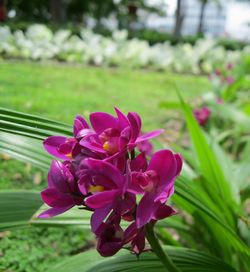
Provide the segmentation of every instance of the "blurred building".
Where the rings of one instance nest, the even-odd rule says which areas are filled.
[[[209,36],[216,37],[228,37],[245,40],[250,40],[250,2],[246,0],[241,1],[225,0],[221,0],[219,1],[208,1],[205,11],[204,18],[204,33]],[[185,15],[183,23],[182,32],[183,35],[196,35],[198,26],[201,6],[201,1],[197,0],[182,0]],[[166,17],[161,17],[154,15],[148,17],[145,23],[145,27],[152,28],[165,32],[172,32],[174,26],[175,18],[176,0],[165,0],[166,5],[165,8],[167,14]]]

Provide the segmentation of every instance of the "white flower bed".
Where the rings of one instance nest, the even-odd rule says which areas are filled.
[[[10,29],[6,26],[0,28],[0,54],[6,57],[22,58],[35,60],[50,59],[56,59],[68,62],[76,62],[88,64],[93,64],[101,66],[121,66],[142,68],[146,67],[165,70],[174,70],[180,72],[185,72],[200,73],[201,71],[209,73],[219,64],[220,65],[231,63],[235,64],[240,62],[241,58],[250,53],[250,46],[245,47],[242,51],[226,51],[222,46],[217,46],[215,40],[209,39],[200,39],[194,47],[189,44],[180,44],[176,46],[171,46],[168,42],[151,46],[145,41],[137,39],[127,40],[127,30],[117,31],[113,32],[112,37],[108,38],[94,33],[90,30],[86,29],[82,29],[80,36],[72,35],[69,30],[60,30],[54,33],[50,29],[43,25],[36,24],[29,27],[25,34],[20,30],[11,33]]]

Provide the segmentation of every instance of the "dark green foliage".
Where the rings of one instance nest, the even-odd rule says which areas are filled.
[[[0,271],[17,272],[39,272],[46,271],[60,260],[63,260],[64,257],[73,254],[75,254],[83,249],[86,245],[87,234],[80,230],[56,228],[39,228],[34,227],[22,230],[18,230],[10,232],[1,233],[0,244],[0,254],[1,258],[0,267]]]

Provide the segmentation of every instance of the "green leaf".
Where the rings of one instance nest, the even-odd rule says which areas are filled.
[[[43,148],[42,144],[40,140],[32,139],[22,136],[11,134],[12,133],[0,132],[0,152],[7,154],[16,159],[21,161],[26,162],[38,167],[42,170],[48,170],[52,157],[45,152]]]
[[[42,201],[39,192],[23,191],[2,191],[0,194],[0,231],[10,230],[11,229],[27,227],[32,216],[42,204]]]
[[[179,109],[181,108],[181,104],[178,102],[174,101],[170,102],[172,101],[165,101],[163,102],[162,102],[159,104],[160,108],[163,108],[168,110]]]
[[[182,105],[188,128],[195,152],[198,159],[199,166],[199,170],[206,180],[203,184],[204,188],[216,204],[223,211],[225,220],[230,226],[235,227],[234,219],[232,216],[232,211],[237,207],[235,199],[233,198],[232,189],[230,186],[230,182],[226,179],[222,169],[217,158],[212,149],[214,142],[207,135],[206,137],[204,133],[195,119],[191,110],[185,103],[181,98]]]
[[[250,117],[243,112],[232,105],[227,104],[223,103],[225,104],[214,105],[215,108],[220,117],[225,118],[223,119],[229,120],[238,125],[233,129],[243,129],[248,130],[248,129],[250,125]]]
[[[9,132],[15,134],[22,135],[42,140],[47,137],[51,135],[65,135],[72,136],[72,129],[67,125],[54,121],[36,116],[27,114],[2,108],[0,108],[0,130],[5,132]]]
[[[123,272],[157,271],[161,272],[166,271],[159,259],[154,254],[149,252],[141,254],[139,258],[133,255],[129,254],[124,250],[115,256],[108,258],[101,258],[96,251],[92,250],[69,258],[57,265],[51,268],[48,272],[76,272],[74,271],[83,272],[93,272],[91,271],[100,272]],[[192,250],[185,248],[167,246],[165,249],[175,264],[179,268],[184,272],[235,272],[234,268],[214,257],[208,255],[199,251]]]
[[[75,207],[66,212],[62,214],[52,218],[44,219],[37,218],[38,215],[49,208],[48,206],[44,205],[42,206],[41,206],[39,210],[35,213],[30,222],[32,225],[39,226],[52,226],[57,227],[74,226],[78,226],[82,228],[90,229],[90,218],[92,213],[86,210]]]
[[[231,246],[236,249],[246,253],[246,254],[250,255],[249,249],[245,243],[239,237],[234,229],[223,220],[223,216],[216,206],[202,189],[191,181],[182,175],[178,179],[175,185],[176,191],[174,198],[174,200],[178,207],[184,210],[193,215],[199,214],[199,219],[197,223],[199,223],[209,230],[214,230],[211,234],[216,236],[212,238],[218,240],[224,238],[225,244],[225,249]],[[206,221],[211,220],[204,224],[201,220]]]

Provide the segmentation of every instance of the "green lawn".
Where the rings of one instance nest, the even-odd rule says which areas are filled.
[[[166,118],[166,111],[159,108],[159,102],[164,101],[178,101],[174,85],[178,86],[184,97],[191,100],[209,88],[209,82],[205,77],[180,75],[148,71],[132,71],[121,69],[116,69],[50,64],[44,64],[24,62],[0,62],[0,106],[55,119],[69,123],[72,123],[74,116],[78,113],[86,116],[92,111],[104,111],[113,112],[113,107],[117,106],[124,111],[136,111],[142,116],[145,130],[157,128],[163,126]],[[86,235],[81,230],[63,229],[40,229],[32,228],[32,230],[23,230],[2,234],[0,238],[0,256],[3,260],[0,265],[0,271],[19,272],[27,272],[31,271],[38,272],[45,271],[50,264],[57,262],[64,256],[78,252],[85,244]],[[46,186],[45,174],[32,167],[2,156],[0,160],[0,190],[18,188],[40,190]]]
[[[13,63],[0,62],[0,106],[6,107],[30,113],[37,114],[70,123],[72,123],[73,117],[78,113],[85,115],[92,111],[104,111],[113,112],[113,107],[117,106],[124,111],[136,111],[143,117],[143,121],[146,129],[151,129],[157,127],[164,118],[165,111],[159,108],[159,103],[166,100],[171,101],[176,101],[177,97],[174,85],[178,86],[182,93],[186,97],[193,98],[209,88],[209,84],[207,78],[198,76],[177,75],[173,74],[139,70],[135,71],[119,69],[74,66],[54,64],[24,63],[25,62]]]

